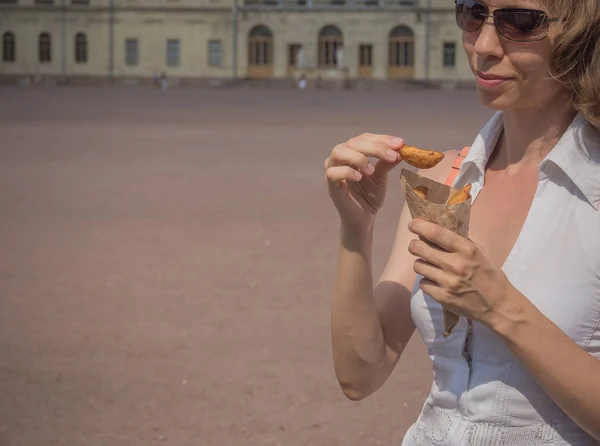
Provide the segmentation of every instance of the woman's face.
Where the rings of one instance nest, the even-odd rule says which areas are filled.
[[[547,38],[538,41],[525,43],[509,41],[500,36],[493,23],[493,18],[489,17],[480,30],[472,32],[463,31],[463,45],[476,78],[479,98],[485,105],[498,110],[529,109],[544,109],[558,100],[563,100],[564,92],[559,83],[550,77],[549,64],[553,41],[559,24],[551,22]],[[478,2],[487,6],[490,14],[495,10],[501,8],[530,8],[544,11],[552,17],[546,6],[539,0],[480,0]]]

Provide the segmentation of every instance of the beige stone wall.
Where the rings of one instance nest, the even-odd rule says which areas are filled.
[[[231,78],[233,69],[233,24],[230,6],[233,0],[115,0],[116,9],[114,31],[114,75],[118,77],[151,77],[164,72],[171,78]],[[246,76],[248,61],[248,34],[253,27],[260,24],[268,26],[272,30],[274,38],[274,57],[273,78],[288,78],[288,44],[300,43],[305,47],[306,73],[327,78],[341,75],[336,70],[321,72],[317,70],[318,32],[324,25],[334,24],[342,30],[344,41],[344,57],[350,79],[358,76],[358,53],[360,44],[373,44],[373,79],[386,79],[387,75],[389,33],[396,25],[405,25],[413,30],[415,37],[415,63],[414,78],[426,79],[426,12],[418,8],[414,10],[365,11],[336,10],[322,11],[241,11],[239,15],[238,56],[238,76]],[[60,75],[62,71],[61,58],[62,13],[59,0],[54,7],[35,7],[32,0],[20,0],[19,7],[0,7],[0,37],[6,30],[16,33],[17,63],[0,63],[0,74],[19,75]],[[68,7],[65,24],[66,50],[65,56],[67,76],[109,76],[109,43],[108,0],[91,0],[89,7]],[[464,80],[472,78],[461,45],[461,34],[456,26],[450,0],[432,0],[434,11],[431,16],[429,59],[429,77],[433,80]],[[52,63],[38,63],[38,36],[45,30],[52,35]],[[166,39],[180,39],[180,67],[168,67],[166,63]],[[88,61],[84,64],[75,63],[75,35],[83,31],[88,37]],[[125,42],[126,38],[137,38],[139,42],[139,63],[136,67],[125,64]],[[210,67],[208,63],[208,42],[212,39],[221,40],[222,67]],[[457,67],[443,68],[443,41],[456,41]]]
[[[152,76],[165,72],[168,77],[231,77],[231,29],[230,16],[219,12],[206,12],[194,14],[183,12],[157,13],[124,12],[119,14],[119,23],[115,30],[116,49],[115,55],[116,76]],[[135,67],[125,65],[125,42],[127,38],[139,38],[139,65]],[[180,43],[180,67],[169,67],[166,63],[166,39],[178,39]],[[217,68],[208,66],[208,43],[210,39],[222,40],[222,66]]]
[[[194,14],[184,11],[171,11],[167,12],[151,11],[146,12],[126,10],[117,12],[114,27],[114,74],[118,77],[151,77],[165,71],[171,77],[231,77],[231,15],[218,11],[198,12]],[[0,63],[0,74],[23,74],[60,75],[62,71],[62,12],[58,9],[49,9],[42,11],[26,11],[16,10],[0,12],[0,36],[9,30],[16,35],[16,63]],[[109,76],[109,23],[107,10],[85,10],[69,10],[66,15],[65,28],[66,74],[80,76]],[[38,35],[45,31],[52,35],[52,61],[48,63],[38,63]],[[223,66],[219,68],[208,67],[208,43],[209,39],[222,39],[223,56]],[[172,68],[166,65],[166,39],[180,39],[180,66]],[[88,42],[88,61],[84,64],[75,63],[75,35],[79,32],[85,32]],[[139,65],[129,67],[125,62],[125,42],[127,38],[139,38]]]
[[[247,12],[241,14],[239,44],[239,63],[243,73],[247,66],[248,54],[247,41],[250,30],[256,25],[267,25],[274,35],[274,76],[278,78],[287,76],[288,44],[300,43],[304,47],[306,71],[313,74],[317,66],[318,40],[319,31],[325,26],[331,24],[336,25],[342,31],[344,42],[344,60],[352,79],[358,75],[359,44],[373,44],[373,78],[378,79],[387,79],[389,34],[394,27],[401,25],[409,27],[415,34],[415,79],[426,79],[426,25],[425,14],[414,11],[399,11],[363,11],[333,11],[308,13],[300,12]],[[429,78],[433,80],[469,80],[471,76],[461,43],[461,31],[456,27],[452,10],[431,14],[429,61]],[[456,68],[443,68],[443,41],[456,42]],[[326,77],[328,73],[318,73]]]

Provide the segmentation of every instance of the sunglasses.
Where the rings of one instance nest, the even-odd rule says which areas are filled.
[[[455,12],[457,25],[463,30],[467,32],[475,32],[480,30],[487,21],[490,16],[493,17],[494,24],[500,36],[507,40],[515,42],[533,42],[541,40],[547,37],[549,27],[551,22],[559,21],[560,19],[552,18],[548,17],[547,13],[541,10],[521,8],[499,8],[490,13],[488,5],[472,0],[455,0],[456,7]]]

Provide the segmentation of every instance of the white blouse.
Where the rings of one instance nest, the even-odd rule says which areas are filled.
[[[431,390],[418,419],[405,436],[402,446],[430,445],[499,446],[571,445],[575,446],[600,445],[580,428],[559,408],[518,360],[493,332],[477,322],[470,327],[464,317],[447,340],[443,336],[444,325],[441,305],[418,289],[419,276],[414,286],[411,302],[412,317],[427,348],[433,364],[434,378]],[[600,359],[600,137],[579,114],[556,146],[540,165],[537,191],[521,232],[503,267],[510,282],[521,292],[547,317],[590,354]],[[502,112],[497,112],[478,135],[462,164],[454,186],[473,183],[472,195],[474,201],[484,185],[484,170],[501,132],[503,124]],[[563,368],[569,364],[556,364]]]

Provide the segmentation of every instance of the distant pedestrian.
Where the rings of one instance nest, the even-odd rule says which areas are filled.
[[[165,91],[168,87],[168,83],[166,73],[162,72],[160,76],[160,84],[161,90]]]
[[[306,89],[307,85],[307,80],[305,75],[303,74],[302,74],[298,82],[298,88],[302,90]]]

